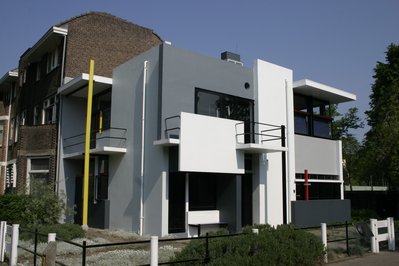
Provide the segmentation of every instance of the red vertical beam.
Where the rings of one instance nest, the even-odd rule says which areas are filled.
[[[305,200],[308,201],[309,199],[309,190],[308,175],[308,171],[306,168],[304,173],[305,185],[304,183],[305,188],[304,186],[305,192]]]

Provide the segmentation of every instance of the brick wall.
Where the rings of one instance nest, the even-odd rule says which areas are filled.
[[[29,158],[36,157],[49,157],[49,184],[54,187],[56,176],[57,148],[57,126],[53,124],[52,125],[30,126],[20,126],[20,136],[17,145],[17,193],[25,193],[26,189],[27,167],[27,162]]]
[[[104,76],[111,77],[113,68],[125,62],[143,52],[162,43],[161,39],[151,30],[134,24],[124,20],[105,13],[90,13],[71,20],[68,23],[67,49],[67,57],[65,71],[65,77],[75,77],[83,72],[88,74],[89,70],[89,59],[95,59],[95,74]]]

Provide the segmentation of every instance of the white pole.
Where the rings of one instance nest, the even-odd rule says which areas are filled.
[[[6,238],[7,225],[7,222],[5,221],[1,221],[0,226],[0,262],[4,262],[5,242]]]
[[[387,218],[388,238],[388,249],[391,251],[395,251],[395,234],[394,225],[394,221],[393,217],[388,217],[390,218]]]
[[[143,72],[142,94],[142,111],[141,132],[141,161],[140,182],[140,224],[139,233],[141,237],[143,235],[144,213],[144,205],[143,201],[144,193],[144,169],[145,147],[145,109],[146,103],[145,105],[146,97],[146,89],[147,69],[147,65],[148,61],[144,61]]]
[[[56,233],[49,233],[48,236],[48,243],[53,242],[57,241],[56,240]]]
[[[19,224],[13,224],[12,226],[12,230],[11,247],[10,262],[10,266],[15,266],[17,265],[17,261],[18,255],[17,256],[18,249],[19,231]]]
[[[151,266],[157,266],[158,264],[158,236],[151,236],[150,259],[151,260],[150,263]]]
[[[321,239],[324,246],[324,262],[326,263],[328,262],[327,249],[327,228],[326,223],[321,223]]]
[[[371,243],[371,249],[372,253],[379,253],[379,249],[378,234],[377,220],[375,219],[370,219],[370,228],[373,234],[370,241]]]

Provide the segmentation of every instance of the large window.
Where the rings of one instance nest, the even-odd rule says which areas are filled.
[[[195,173],[189,175],[189,211],[208,210],[216,210],[216,202],[217,180],[217,176],[213,174]]]
[[[329,102],[319,100],[312,97],[296,94],[294,96],[294,113],[295,133],[298,134],[306,135],[325,138],[332,138],[331,126],[332,118],[328,112],[329,108]]]
[[[251,100],[225,94],[213,92],[196,88],[196,97],[195,112],[199,114],[242,121],[247,122],[252,121],[253,113],[253,101]]]
[[[309,184],[308,189],[309,200],[332,199],[341,199],[341,184],[339,183],[333,183],[315,182],[311,182],[310,180]],[[305,183],[303,182],[296,182],[296,199],[299,200],[305,200]]]
[[[254,138],[252,134],[254,132],[252,123],[253,121],[253,101],[248,99],[238,97],[220,93],[205,90],[196,88],[195,99],[196,99],[195,106],[195,113],[205,115],[241,121],[245,122],[244,129],[245,127],[245,143],[252,142]]]

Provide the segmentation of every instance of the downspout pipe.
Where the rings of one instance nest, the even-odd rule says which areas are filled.
[[[147,67],[148,61],[144,61],[143,70],[142,96],[142,109],[141,130],[141,159],[140,180],[140,216],[139,235],[141,236],[143,235],[144,213],[144,205],[143,201],[144,195],[144,175],[145,147],[145,119],[146,111],[145,113],[146,101],[146,87],[147,71]]]

